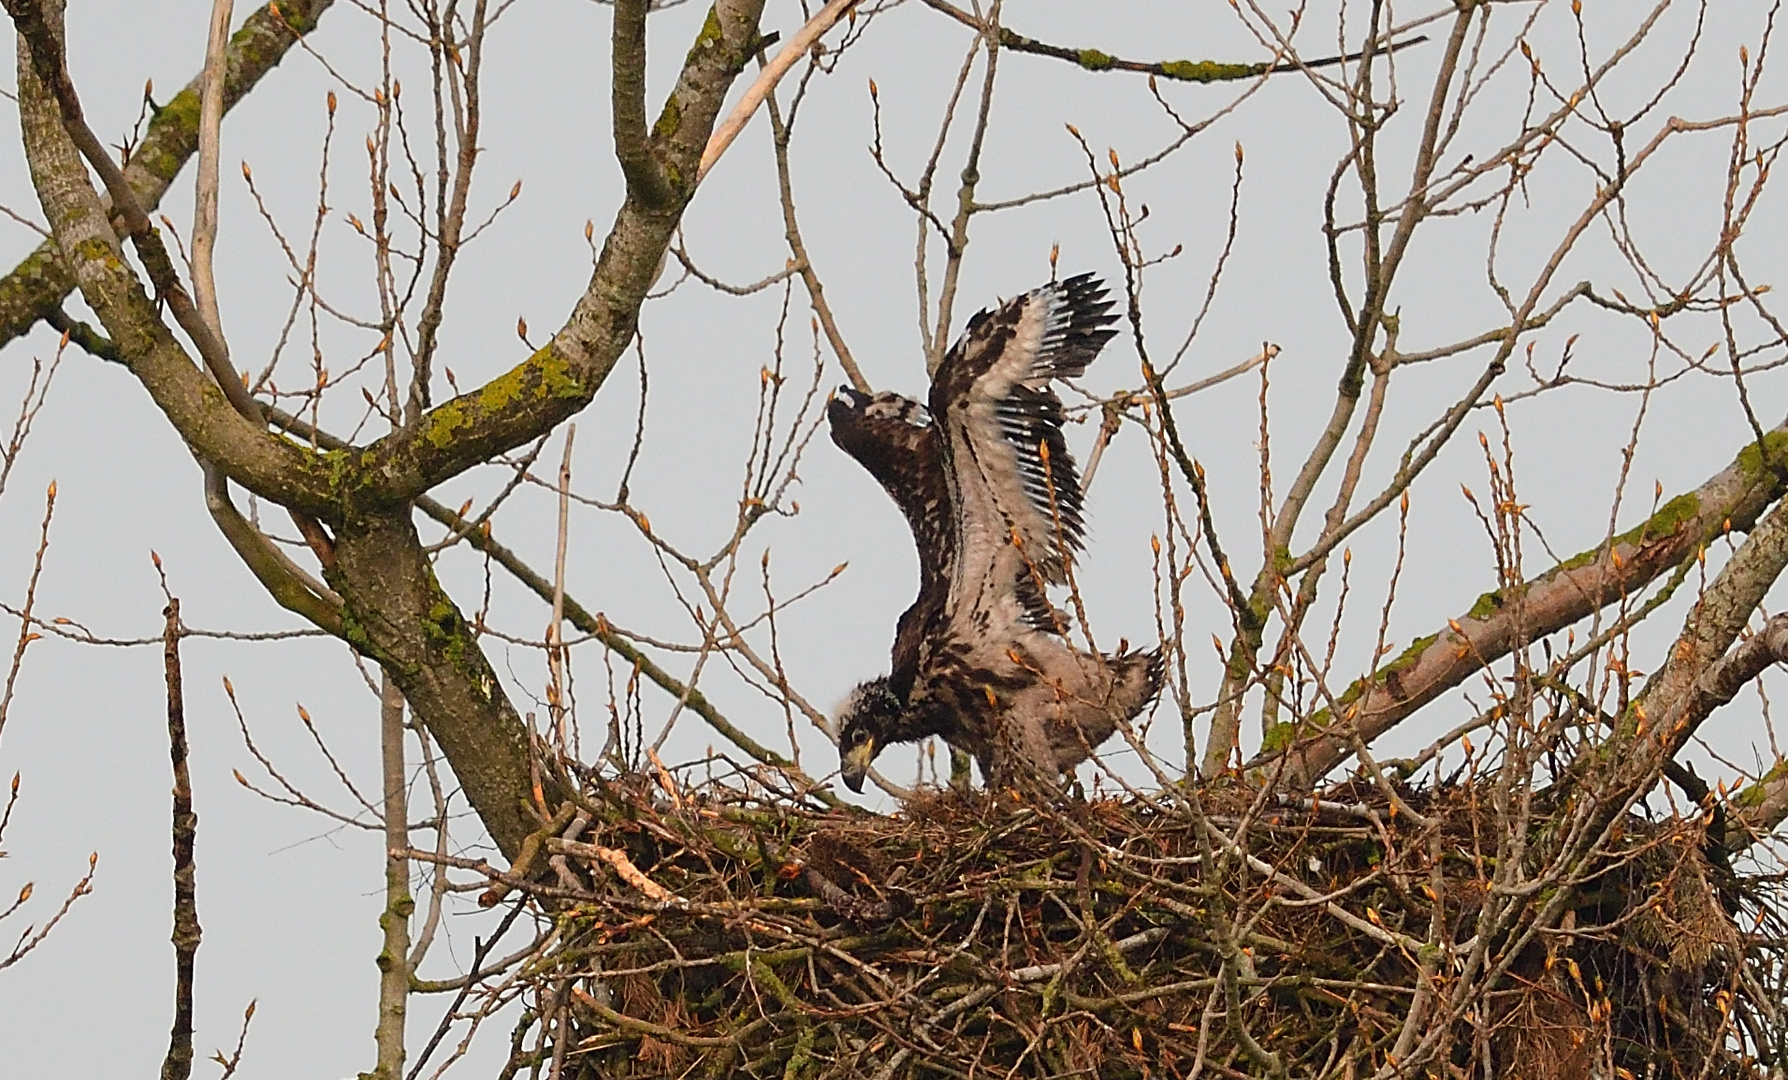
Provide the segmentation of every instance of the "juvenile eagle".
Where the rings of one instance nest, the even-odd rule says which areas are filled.
[[[892,393],[868,396],[843,388],[827,410],[834,441],[874,475],[905,514],[921,557],[920,595],[899,620],[890,673],[857,686],[841,711],[841,778],[855,791],[882,746],[936,735],[974,755],[989,784],[1008,784],[1026,776],[1051,781],[1079,763],[1123,721],[1135,716],[1158,693],[1162,674],[1158,652],[1100,655],[1075,648],[1065,637],[1066,618],[1049,603],[1045,587],[1066,582],[1069,562],[1083,544],[1082,496],[1078,475],[1062,434],[1062,406],[1050,382],[1079,376],[1115,332],[1105,287],[1088,273],[1042,287],[973,318],[934,374],[928,409]]]

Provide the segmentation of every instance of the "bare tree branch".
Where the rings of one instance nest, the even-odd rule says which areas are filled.
[[[724,122],[717,127],[704,150],[697,176],[698,183],[710,170],[743,129],[789,68],[811,50],[818,41],[858,0],[832,0],[817,13],[794,35],[762,70]]]
[[[407,781],[404,746],[404,698],[388,674],[381,679],[380,719],[383,796],[385,907],[380,917],[383,939],[377,962],[380,972],[376,1034],[377,1059],[372,1076],[379,1080],[400,1080],[405,1058],[405,1022],[413,972],[410,957],[410,919],[415,906],[410,890]]]
[[[205,65],[201,76],[199,161],[195,186],[195,206],[192,230],[191,255],[195,302],[203,319],[228,351],[217,300],[213,263],[218,227],[218,160],[221,123],[223,114],[224,51],[227,45],[233,4],[232,0],[214,0],[210,23]]]
[[[181,632],[179,599],[169,596],[165,611],[164,658],[167,701],[167,720],[174,782],[172,799],[174,884],[172,937],[176,955],[174,1018],[169,1048],[161,1069],[161,1080],[188,1080],[194,1055],[193,1042],[195,960],[201,937],[196,900],[196,870],[194,860],[197,819],[192,800],[179,647]]]
[[[284,57],[294,44],[316,27],[320,17],[335,0],[286,0],[265,5],[246,18],[226,48],[223,100],[226,111],[247,95]],[[155,112],[142,139],[124,166],[124,174],[143,207],[153,209],[197,146],[199,125],[199,86],[202,74]],[[37,321],[52,319],[76,282],[54,241],[49,239],[0,280],[0,346],[28,332]]]
[[[1069,48],[1039,41],[999,26],[999,47],[1071,62],[1084,70],[1097,72],[1111,70],[1146,74],[1176,81],[1206,83],[1244,80],[1266,74],[1287,73],[1338,65],[1361,60],[1363,55],[1358,53],[1309,61],[1246,63],[1180,60],[1145,62],[1125,59],[1091,48]],[[985,27],[974,15],[942,0],[924,0],[926,5],[971,28],[982,31]],[[1379,54],[1394,52],[1428,41],[1425,34],[1379,47]]]

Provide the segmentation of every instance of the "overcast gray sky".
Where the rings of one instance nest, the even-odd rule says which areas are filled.
[[[346,1076],[371,1065],[382,861],[378,836],[255,798],[230,776],[253,766],[220,683],[229,675],[260,747],[305,787],[349,808],[295,716],[301,702],[362,790],[377,789],[376,704],[343,646],[318,639],[258,644],[191,639],[184,647],[200,845],[199,1050],[232,1045],[247,1001],[260,1001],[241,1076]],[[168,778],[159,648],[81,646],[49,638],[32,646],[0,745],[0,772],[24,776],[0,871],[0,897],[35,880],[30,918],[43,918],[98,851],[96,887],[40,950],[0,976],[0,1074],[146,1075],[161,1061],[170,1013]],[[1184,338],[1224,239],[1237,142],[1247,150],[1237,241],[1215,304],[1181,369],[1187,380],[1227,368],[1274,342],[1272,463],[1287,478],[1328,410],[1347,337],[1332,296],[1320,227],[1324,186],[1346,148],[1346,130],[1306,79],[1282,75],[1126,191],[1151,212],[1140,234],[1151,255],[1184,248],[1146,278],[1150,341],[1168,353]],[[215,535],[190,455],[125,371],[71,351],[0,505],[0,597],[22,597],[50,479],[60,490],[37,609],[118,638],[156,635],[162,601],[149,553],[158,550],[195,629],[295,630]],[[519,178],[523,195],[467,253],[448,308],[442,362],[469,388],[526,357],[515,320],[540,344],[565,317],[589,277],[586,219],[601,237],[621,197],[608,137],[608,8],[585,0],[519,0],[491,31],[476,208],[496,206]],[[805,101],[793,153],[802,227],[850,345],[875,386],[923,394],[911,213],[874,167],[868,79],[878,83],[887,162],[909,180],[918,172],[969,38],[963,27],[913,2],[886,12]],[[662,535],[703,552],[730,530],[761,367],[773,362],[782,291],[727,299],[692,281],[645,308],[642,327],[652,390],[634,497]],[[781,596],[848,562],[842,578],[783,617],[779,647],[795,687],[823,707],[886,666],[893,623],[914,592],[915,556],[893,505],[821,435],[800,468],[799,515],[766,523],[748,547],[747,579],[767,544]],[[281,226],[302,235],[313,212],[329,71],[296,50],[226,121],[219,272],[223,320],[239,365],[258,370],[272,353],[289,298],[286,268],[234,165],[246,160]],[[1087,164],[1064,124],[1132,162],[1165,145],[1176,132],[1139,77],[1007,52],[994,102],[980,197],[1007,198],[1085,178]],[[1573,387],[1511,408],[1523,500],[1559,556],[1601,538],[1639,397]],[[148,79],[163,102],[201,67],[208,2],[122,5],[72,3],[70,62],[95,130],[121,142]],[[1409,559],[1389,635],[1398,644],[1435,630],[1496,582],[1487,544],[1457,486],[1483,487],[1482,457],[1468,435],[1414,489]],[[1090,544],[1080,578],[1102,642],[1154,634],[1149,538],[1161,518],[1147,445],[1132,428],[1109,451],[1089,495]],[[1223,0],[1089,5],[1043,1],[1006,6],[1006,23],[1034,38],[1139,59],[1260,60],[1267,55]],[[1096,200],[1087,193],[977,219],[954,319],[1048,280],[1050,247],[1060,244],[1062,272],[1120,273]],[[760,117],[712,174],[685,218],[686,245],[706,273],[741,284],[778,271],[786,259],[767,128]],[[1670,494],[1691,488],[1732,458],[1746,430],[1729,380],[1692,375],[1651,398],[1621,527],[1638,519],[1656,481]],[[1487,214],[1436,223],[1417,243],[1396,297],[1406,351],[1496,326],[1484,275]],[[1662,276],[1678,281],[1703,258],[1717,230],[1728,139],[1687,137],[1631,192],[1630,221]],[[568,590],[630,630],[687,641],[691,630],[650,553],[621,519],[579,507],[573,512]],[[1257,379],[1248,376],[1182,402],[1176,416],[1208,471],[1221,525],[1242,574],[1259,566]],[[372,110],[341,90],[322,269],[329,297],[357,315],[376,314],[366,249],[345,215],[368,216],[363,149]],[[1711,13],[1695,66],[1642,127],[1730,112],[1741,42],[1757,49],[1764,5],[1732,4]],[[1535,175],[1503,238],[1503,272],[1521,284],[1594,183],[1559,154]],[[612,497],[639,400],[631,356],[577,423],[576,484],[587,494]],[[1536,356],[1553,362],[1571,334],[1579,373],[1642,382],[1650,343],[1634,324],[1583,313],[1535,336]],[[1393,394],[1383,447],[1399,447],[1476,374],[1470,359],[1412,372]],[[372,19],[339,2],[310,42],[345,77],[370,86],[378,66]],[[1672,72],[1697,18],[1682,5],[1609,90],[1624,112]],[[498,535],[543,569],[552,565],[554,505],[546,493],[525,490],[497,523]],[[705,10],[692,2],[651,19],[652,108],[663,96]],[[714,663],[702,687],[755,738],[778,746],[785,716]],[[1494,151],[1522,109],[1525,76],[1491,84],[1460,150]],[[1357,603],[1375,609],[1395,550],[1390,520],[1355,538]],[[0,111],[0,202],[40,221],[10,110]],[[1779,279],[1783,207],[1772,195],[1751,221],[1751,282]],[[1208,701],[1221,671],[1202,644],[1229,622],[1207,595],[1190,631],[1195,700]],[[1723,713],[1712,739],[1743,766],[1763,737],[1753,698]],[[1633,288],[1601,229],[1559,275]],[[0,357],[1,403],[56,346],[43,327]],[[524,710],[546,681],[539,654],[490,643]],[[1244,88],[1162,83],[1161,94],[1189,120],[1214,113]],[[538,638],[547,614],[535,600],[500,586],[493,620],[509,632]],[[801,383],[814,351],[803,292],[794,289],[784,363]],[[1533,39],[1564,67],[1575,49],[1567,4],[1543,10]],[[585,645],[576,662],[586,723],[598,724],[606,689],[602,655]],[[1086,380],[1096,389],[1138,384],[1135,350],[1120,337]],[[484,923],[465,915],[423,974],[448,974]],[[483,567],[466,552],[443,562],[442,577],[475,608]],[[420,126],[427,69],[419,49],[400,41],[398,62]],[[369,335],[330,327],[323,342],[335,371],[372,348]],[[1767,373],[1749,387],[1764,424],[1780,420],[1788,387]],[[1396,77],[1422,93],[1438,44],[1401,53]],[[27,228],[0,221],[0,264],[8,269],[40,240]],[[1419,745],[1464,713],[1462,704],[1433,708],[1397,745]],[[1377,621],[1369,616],[1343,644],[1339,670],[1360,671]],[[666,759],[697,758],[712,738],[686,716]],[[1333,10],[1311,11],[1306,56],[1331,52]],[[824,739],[803,727],[803,763],[817,776],[836,767]],[[190,170],[162,205],[183,232],[191,216]],[[1621,22],[1591,32],[1592,53],[1626,34],[1638,13],[1591,12]],[[1419,99],[1388,135],[1403,173]],[[502,483],[493,472],[448,485],[448,505]],[[789,35],[802,19],[796,5],[775,0],[764,24]],[[961,162],[958,138],[939,173],[948,206]],[[439,1006],[421,1002],[410,1030],[419,1045]],[[468,1073],[486,1074],[505,1032],[495,1033]],[[1153,744],[1176,747],[1176,718],[1162,713]],[[1535,6],[1499,6],[1505,35]],[[648,689],[645,715],[663,720],[672,702]],[[1367,483],[1388,477],[1396,454],[1380,451]],[[1699,349],[1718,340],[1712,322],[1684,337]],[[328,423],[352,425],[352,389]],[[1765,81],[1759,105],[1782,100],[1780,78]],[[883,763],[904,778],[912,757],[895,751]],[[825,389],[843,380],[823,345]],[[1093,424],[1069,434],[1084,455]],[[1504,392],[1528,385],[1512,368]]]

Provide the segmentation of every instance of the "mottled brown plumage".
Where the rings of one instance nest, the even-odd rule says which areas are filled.
[[[1084,542],[1083,501],[1077,471],[1062,435],[1062,405],[1050,383],[1080,375],[1115,331],[1104,286],[1087,274],[1033,291],[974,317],[934,374],[928,414],[908,398],[841,391],[828,410],[835,441],[876,476],[906,515],[921,555],[921,595],[899,621],[891,675],[861,685],[843,709],[840,742],[844,781],[858,791],[869,762],[884,744],[938,735],[975,756],[988,783],[1007,784],[1029,777],[1050,781],[1077,765],[1158,693],[1162,674],[1158,653],[1098,654],[1076,648],[1065,638],[1066,620],[1048,601],[1046,587],[1066,583],[1069,562]]]

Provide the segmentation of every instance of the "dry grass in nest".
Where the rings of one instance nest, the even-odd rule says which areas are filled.
[[[557,942],[531,969],[538,1009],[564,1044],[562,1075],[592,1077],[1344,1076],[1765,1077],[1788,1039],[1782,1028],[1784,913],[1777,879],[1742,879],[1705,855],[1698,821],[1628,819],[1599,871],[1567,892],[1541,888],[1516,897],[1496,886],[1494,820],[1469,785],[1386,796],[1361,782],[1314,800],[1283,799],[1230,786],[1186,797],[1068,801],[1046,806],[978,793],[927,793],[892,816],[816,808],[715,785],[669,797],[655,784],[627,779],[593,785],[578,823],[543,846],[558,855]],[[1545,817],[1527,838],[1535,850],[1545,843]]]

